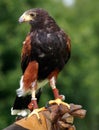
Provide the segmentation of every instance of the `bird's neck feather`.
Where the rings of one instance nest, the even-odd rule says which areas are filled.
[[[43,20],[40,22],[31,24],[31,32],[35,30],[44,29],[45,30],[49,30],[56,31],[60,30],[59,26],[56,24],[55,20],[51,17],[47,17],[45,21],[44,19],[44,23]]]

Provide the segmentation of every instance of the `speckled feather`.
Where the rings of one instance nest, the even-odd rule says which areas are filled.
[[[33,17],[31,16],[36,14],[36,16],[33,16],[35,20],[30,20],[29,22],[31,26],[31,27],[30,31],[26,37],[25,41],[23,43],[21,58],[21,66],[23,74],[23,75],[20,81],[21,81],[20,87],[17,91],[17,95],[16,99],[14,103],[13,109],[23,109],[27,108],[31,100],[31,94],[33,86],[33,84],[37,84],[36,88],[36,94],[37,100],[39,96],[40,98],[41,91],[40,87],[42,87],[46,83],[52,78],[52,80],[52,84],[53,82],[54,77],[55,78],[57,78],[58,74],[63,68],[69,59],[70,57],[70,48],[71,48],[70,44],[70,40],[67,34],[57,25],[55,21],[45,10],[41,9],[33,9],[26,11],[19,20],[19,22],[21,22],[25,20],[23,16],[25,14],[26,17],[27,15],[27,19],[31,18]],[[26,96],[26,91],[30,91],[29,95]],[[21,95],[22,97],[18,96]],[[26,97],[24,98],[25,95]]]
[[[48,77],[49,74],[56,69],[59,69],[60,72],[64,66],[69,59],[70,55],[70,40],[66,34],[65,34],[63,30],[61,30],[52,17],[47,14],[47,12],[43,13],[42,10],[37,10],[36,9],[36,13],[38,11],[38,15],[39,14],[35,21],[36,22],[31,23],[31,30],[27,37],[25,41],[26,41],[24,45],[23,44],[22,55],[22,60],[21,64],[23,72],[24,73],[30,61],[37,61],[39,64],[38,76],[38,80],[42,80]],[[25,49],[26,45],[28,47]],[[28,50],[30,51],[27,51]]]

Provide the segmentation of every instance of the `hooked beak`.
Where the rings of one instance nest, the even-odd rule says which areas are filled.
[[[25,12],[19,19],[19,21],[18,19],[19,23],[28,22],[32,20],[33,20],[31,16],[26,14]]]
[[[23,17],[20,17],[18,21],[20,22],[18,23],[21,23],[25,21]]]

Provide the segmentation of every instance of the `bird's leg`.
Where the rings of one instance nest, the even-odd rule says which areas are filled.
[[[29,117],[35,114],[37,117],[40,122],[40,118],[39,113],[41,111],[47,110],[43,107],[41,108],[38,108],[37,99],[35,96],[36,91],[35,88],[36,87],[33,87],[32,92],[32,97],[31,102],[28,106],[28,108],[32,111],[29,115],[28,117]]]
[[[31,111],[31,112],[28,117],[32,116],[33,114],[37,115],[38,119],[40,118],[37,110],[38,110],[37,97],[36,99],[35,92],[36,94],[35,86],[32,86],[32,98],[30,104],[29,103],[28,107]],[[37,83],[32,84],[35,85]]]
[[[52,76],[49,82],[50,82],[51,89],[52,88],[55,99],[56,100],[53,100],[49,101],[49,104],[54,104],[55,103],[59,105],[62,104],[66,105],[69,109],[70,108],[69,104],[61,101],[64,100],[64,95],[59,95],[59,92],[57,88],[56,87],[56,79],[54,75],[53,78]]]
[[[65,96],[64,95],[60,95],[58,89],[56,87],[56,77],[55,76],[51,77],[50,81],[49,79],[50,85],[51,86],[54,96],[55,99],[60,98],[58,99],[64,100],[65,98]]]
[[[34,86],[32,89],[32,96],[31,101],[28,106],[28,109],[29,107],[30,111],[33,111],[33,109],[37,109],[38,108],[37,99],[35,96],[36,91]]]

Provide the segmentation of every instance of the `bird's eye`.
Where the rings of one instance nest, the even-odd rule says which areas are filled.
[[[36,15],[33,13],[31,13],[30,16],[34,17]]]

